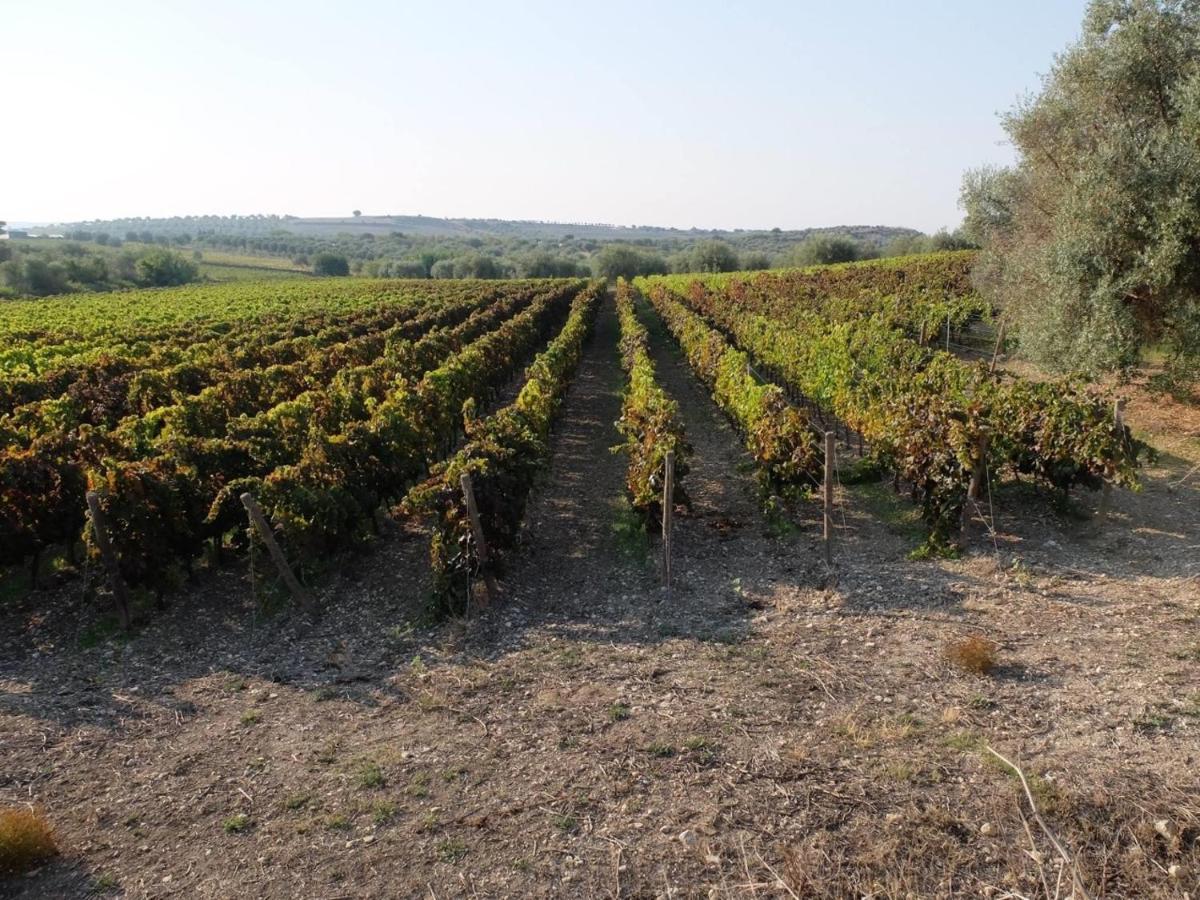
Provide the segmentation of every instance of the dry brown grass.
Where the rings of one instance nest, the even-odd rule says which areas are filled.
[[[970,800],[951,807],[917,796],[875,809],[848,810],[836,807],[836,799],[815,809],[811,834],[786,848],[781,874],[788,896],[810,898],[872,897],[890,900],[917,897],[986,896],[1061,900],[1066,897],[1128,898],[1172,900],[1195,896],[1200,884],[1200,818],[1193,790],[1170,790],[1156,797],[1153,807],[1143,805],[1150,784],[1145,778],[1112,785],[1116,790],[1077,794],[1064,787],[1051,804],[1038,796],[1038,807],[1054,811],[1050,824],[1075,861],[1080,881],[1072,891],[1071,866],[1061,866],[1055,846],[1028,817],[1028,807],[1016,783],[991,782],[991,790],[975,791]],[[969,883],[981,886],[978,892],[964,890]]]
[[[998,644],[979,635],[972,635],[968,637],[950,642],[945,648],[944,655],[948,662],[961,670],[982,676],[990,674],[998,665]]]
[[[52,829],[43,816],[31,809],[2,809],[0,813],[0,874],[17,874],[30,870],[58,853]]]

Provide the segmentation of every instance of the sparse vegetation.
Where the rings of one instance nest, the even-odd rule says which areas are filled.
[[[287,797],[284,804],[285,808],[293,811],[302,809],[309,805],[311,799],[311,794],[305,792],[293,794]]]
[[[467,855],[468,848],[462,841],[454,839],[446,839],[439,842],[437,846],[437,851],[440,859],[444,862],[449,863],[453,863],[457,862]]]
[[[367,762],[360,767],[357,774],[356,780],[360,789],[377,789],[383,787],[386,783],[386,778],[382,770],[378,764],[373,762]]]
[[[93,883],[94,889],[99,892],[106,892],[114,890],[120,885],[116,876],[111,873],[105,872],[97,876]]]
[[[250,830],[253,826],[253,821],[247,814],[239,813],[228,817],[222,821],[222,825],[224,832],[231,834],[239,834]]]
[[[429,796],[430,777],[428,772],[420,771],[413,774],[410,778],[407,785],[404,790],[405,795],[415,798],[423,798]]]
[[[573,816],[569,814],[555,814],[552,818],[552,822],[555,828],[564,832],[574,832],[578,827],[578,820]]]
[[[379,801],[374,806],[372,810],[372,820],[376,826],[383,826],[392,822],[395,818],[398,812],[398,808],[395,803],[388,801]]]

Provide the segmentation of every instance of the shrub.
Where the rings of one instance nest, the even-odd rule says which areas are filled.
[[[28,809],[0,809],[0,875],[27,872],[58,853],[52,829],[41,814]]]
[[[349,263],[346,257],[336,253],[324,252],[316,255],[313,259],[312,267],[314,274],[325,276],[349,276]]]
[[[199,270],[196,264],[179,253],[164,249],[157,249],[147,252],[136,264],[138,281],[143,285],[156,287],[181,285],[196,281],[199,276]]]
[[[998,646],[993,642],[979,635],[973,635],[950,643],[945,648],[945,656],[948,662],[960,669],[978,675],[988,675],[994,670],[998,662],[997,656]]]

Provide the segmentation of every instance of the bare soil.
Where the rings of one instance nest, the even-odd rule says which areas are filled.
[[[501,581],[504,601],[467,621],[425,623],[426,547],[415,528],[396,529],[366,555],[338,562],[320,592],[324,614],[310,622],[288,611],[257,614],[243,570],[215,572],[123,638],[72,581],[0,607],[0,805],[37,805],[56,828],[62,855],[29,875],[0,882],[5,897],[993,897],[1200,897],[1200,474],[1200,442],[1133,403],[1134,424],[1171,440],[1140,493],[1116,493],[1105,526],[1055,510],[1021,485],[995,486],[970,529],[970,548],[961,560],[910,561],[920,537],[912,507],[884,484],[839,488],[836,565],[823,565],[815,500],[782,515],[765,515],[741,443],[676,352],[655,334],[660,381],[678,402],[696,452],[675,537],[677,580],[669,600],[659,582],[656,541],[631,536],[622,500],[624,459],[612,453],[622,385],[614,311],[606,306],[554,438],[554,455],[529,509],[526,547]],[[947,645],[972,634],[996,642],[997,667],[981,677],[948,663]],[[1073,862],[1067,866],[1035,818],[1018,780],[986,747],[1021,765],[1043,822]]]

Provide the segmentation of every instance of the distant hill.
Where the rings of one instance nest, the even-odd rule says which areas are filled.
[[[627,226],[599,223],[565,223],[522,220],[446,218],[417,215],[365,215],[340,218],[257,215],[253,216],[194,216],[163,218],[135,218],[54,224],[39,230],[61,232],[76,230],[105,231],[117,236],[130,232],[149,232],[168,236],[206,232],[255,236],[284,232],[317,237],[328,237],[340,234],[385,236],[397,232],[413,238],[492,238],[555,242],[570,239],[585,241],[669,244],[689,244],[697,240],[719,238],[745,249],[771,251],[797,243],[814,234],[842,234],[880,248],[893,238],[921,234],[912,228],[875,225],[833,226],[793,230],[771,229],[683,229],[655,226]]]
[[[683,229],[649,225],[627,226],[599,223],[565,223],[522,220],[444,218],[415,215],[379,216],[335,218],[282,217],[281,228],[301,234],[361,233],[384,234],[397,231],[416,236],[456,237],[489,236],[544,240],[561,240],[568,237],[587,240],[636,242],[643,241],[688,241],[711,238],[742,241],[753,235],[770,235],[773,240],[794,243],[814,234],[829,233],[843,234],[880,246],[897,236],[915,236],[921,232],[910,228],[873,225],[833,226],[793,230],[771,229]]]

